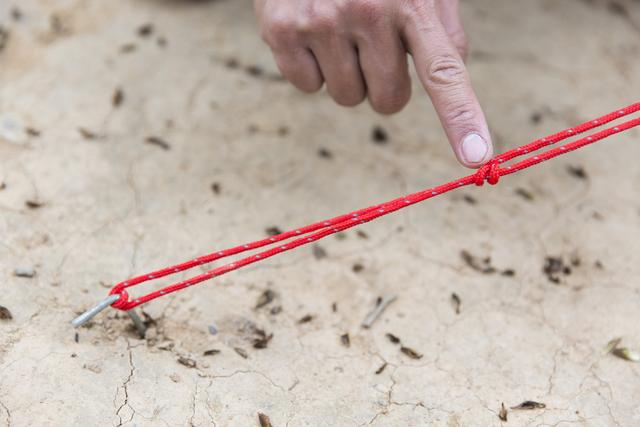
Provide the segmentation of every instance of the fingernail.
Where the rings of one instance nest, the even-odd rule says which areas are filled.
[[[480,135],[476,134],[470,134],[466,136],[461,145],[461,152],[462,156],[466,162],[471,163],[479,163],[484,160],[487,154],[488,150],[488,144]]]

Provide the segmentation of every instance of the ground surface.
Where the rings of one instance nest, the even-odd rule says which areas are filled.
[[[501,402],[510,407],[529,399],[546,404],[544,409],[509,411],[507,425],[640,425],[640,366],[604,353],[608,340],[620,336],[624,345],[640,348],[640,198],[640,133],[635,131],[508,178],[495,187],[469,188],[435,199],[361,228],[320,243],[321,249],[304,248],[146,305],[143,310],[153,320],[146,340],[137,339],[123,313],[109,309],[76,335],[68,321],[107,294],[109,287],[124,278],[265,235],[266,227],[290,228],[444,182],[466,173],[455,162],[427,100],[416,85],[412,104],[398,116],[382,119],[365,106],[350,111],[335,107],[326,95],[302,96],[278,79],[268,51],[257,38],[249,1],[130,1],[12,0],[0,2],[0,23],[9,33],[0,56],[0,222],[0,304],[10,310],[14,319],[0,321],[0,425],[197,425],[258,426],[257,412],[267,414],[274,426],[429,425],[498,425]],[[636,101],[640,90],[640,3],[632,2],[529,0],[464,2],[463,14],[475,48],[469,64],[500,151]],[[380,295],[398,296],[370,330],[359,325]],[[571,274],[559,273],[556,284],[542,271],[547,256],[570,266]],[[423,356],[414,360],[384,335],[389,332]],[[264,350],[252,347],[259,328],[274,336]],[[370,133],[377,124],[390,135],[387,144],[372,143]],[[275,300],[256,310],[259,297],[267,288],[275,292]],[[35,278],[16,277],[15,268],[35,269]],[[476,269],[461,257],[461,250],[478,259]],[[149,136],[161,137],[168,147],[144,142]],[[112,98],[118,87],[125,96],[116,107]],[[454,292],[462,302],[457,315],[451,297]],[[339,337],[349,333],[349,348]]]

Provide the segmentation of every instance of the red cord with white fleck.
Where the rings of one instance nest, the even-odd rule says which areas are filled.
[[[473,184],[480,186],[486,181],[493,185],[503,176],[509,175],[555,157],[580,148],[640,125],[640,118],[635,118],[620,124],[597,132],[509,165],[503,165],[508,161],[536,151],[640,111],[640,102],[574,127],[508,151],[495,157],[475,173],[445,184],[327,220],[299,228],[260,240],[202,256],[189,261],[129,279],[114,286],[109,295],[120,295],[119,299],[112,304],[113,307],[125,311],[152,300],[273,256],[316,241],[327,236],[370,221],[403,208],[458,188]],[[186,280],[176,283],[134,299],[130,300],[126,289],[151,280],[160,278],[247,251],[271,245],[271,248],[215,268]]]

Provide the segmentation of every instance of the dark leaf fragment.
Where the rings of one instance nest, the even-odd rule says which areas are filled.
[[[154,136],[150,136],[145,139],[145,142],[149,144],[158,146],[164,150],[170,150],[170,144],[164,140],[158,137]]]
[[[113,93],[112,98],[111,100],[114,107],[118,107],[123,103],[124,99],[124,93],[122,89],[120,88],[116,88]]]
[[[177,360],[178,362],[179,363],[189,368],[195,368],[196,366],[196,361],[192,359],[185,356],[179,356]]]
[[[342,345],[348,348],[350,347],[350,337],[348,333],[347,333],[340,335],[340,340]]]
[[[321,246],[317,244],[314,244],[312,248],[313,255],[315,259],[323,259],[327,257],[328,255],[326,250]]]
[[[262,308],[270,303],[276,298],[277,294],[273,291],[269,289],[267,289],[259,296],[255,306],[256,309]]]
[[[308,314],[302,317],[302,318],[298,320],[298,324],[302,324],[307,323],[313,320],[314,316],[310,314]]]
[[[400,349],[400,351],[409,357],[413,359],[420,359],[424,356],[413,349],[403,346]]]
[[[578,179],[585,180],[589,177],[588,176],[585,170],[582,166],[571,165],[567,167],[567,169],[568,173]]]
[[[9,320],[13,319],[12,313],[11,313],[9,309],[3,306],[0,306],[0,320]]]
[[[454,308],[454,310],[456,314],[460,314],[461,310],[461,300],[459,296],[455,293],[452,293],[450,299],[451,297],[451,302]]]
[[[388,141],[388,135],[385,129],[380,126],[375,126],[372,131],[371,136],[372,141],[377,144],[382,145],[386,144]]]
[[[248,353],[243,349],[239,347],[235,347],[234,350],[235,352],[243,358],[247,359],[248,357]]]
[[[279,227],[275,226],[272,226],[265,229],[265,230],[268,236],[275,236],[283,233],[283,232]]]
[[[386,335],[385,335],[391,343],[396,344],[398,344],[402,341],[398,337],[390,333],[386,333]]]
[[[85,128],[81,127],[77,129],[81,136],[86,140],[93,140],[98,139],[98,134]]]
[[[142,25],[137,29],[137,33],[139,36],[144,38],[149,36],[153,33],[154,29],[153,24],[149,23],[145,23],[147,24]]]
[[[507,422],[508,412],[503,402],[501,405],[501,408],[499,412],[499,417],[503,422]]]
[[[271,423],[270,419],[266,414],[258,412],[258,418],[260,426],[261,427],[273,427],[272,423]]]
[[[511,409],[518,410],[527,410],[542,409],[546,408],[546,404],[534,401],[533,401],[528,400],[523,402],[516,406],[512,406]]]

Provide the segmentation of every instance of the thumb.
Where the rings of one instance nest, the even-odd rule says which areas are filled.
[[[490,159],[493,154],[492,143],[485,117],[474,92],[466,67],[456,48],[435,16],[428,17],[418,14],[406,27],[404,31],[408,49],[413,58],[417,73],[435,108],[455,154],[459,161],[464,165],[471,168],[477,168]]]

